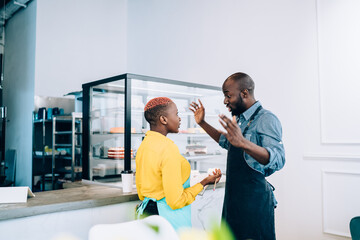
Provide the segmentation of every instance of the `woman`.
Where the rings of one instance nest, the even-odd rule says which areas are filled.
[[[144,109],[145,118],[150,125],[150,129],[147,133],[137,152],[136,159],[136,184],[139,198],[143,201],[137,210],[139,216],[144,215],[158,215],[162,216],[168,220],[176,230],[183,227],[191,227],[191,211],[190,204],[194,201],[196,196],[202,191],[207,184],[212,183],[219,180],[221,176],[221,171],[217,170],[212,174],[190,188],[190,176],[191,168],[189,163],[180,153],[178,148],[173,141],[166,137],[168,133],[177,133],[181,122],[176,104],[170,99],[165,97],[159,97],[151,100],[147,103]]]

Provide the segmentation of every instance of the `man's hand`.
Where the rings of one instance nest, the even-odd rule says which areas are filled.
[[[237,123],[236,118],[234,115],[231,121],[228,117],[222,114],[218,116],[220,117],[219,121],[222,126],[223,126],[226,131],[227,132],[224,132],[220,130],[218,130],[220,134],[223,134],[232,145],[236,147],[243,148],[244,146],[245,140],[246,140],[242,134],[241,130]]]
[[[200,125],[201,124],[204,122],[205,114],[205,109],[200,99],[198,99],[199,103],[198,105],[196,102],[193,102],[191,103],[189,108],[194,114],[195,119],[196,123]]]

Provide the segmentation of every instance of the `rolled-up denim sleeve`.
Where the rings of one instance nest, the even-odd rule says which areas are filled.
[[[262,116],[258,123],[257,130],[259,139],[259,145],[263,147],[268,151],[270,156],[268,164],[264,166],[264,170],[265,176],[269,176],[276,171],[282,169],[285,163],[285,152],[282,140],[282,130],[281,123],[275,115],[271,113],[267,113]]]
[[[227,149],[228,149],[229,145],[229,143],[227,139],[224,135],[221,134],[219,140],[219,144],[222,148]]]

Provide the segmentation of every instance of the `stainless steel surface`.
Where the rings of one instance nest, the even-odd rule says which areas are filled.
[[[75,111],[75,100],[72,98],[49,97],[39,96],[35,96],[34,98],[34,102],[35,112],[37,112],[39,108],[43,107],[50,108],[58,107],[59,108],[63,108],[65,113],[70,113]]]

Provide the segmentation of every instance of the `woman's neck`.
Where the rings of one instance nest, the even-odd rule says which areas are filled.
[[[165,136],[167,136],[168,132],[167,129],[164,128],[164,126],[160,126],[156,125],[157,126],[150,126],[150,130],[153,131],[157,132]]]

